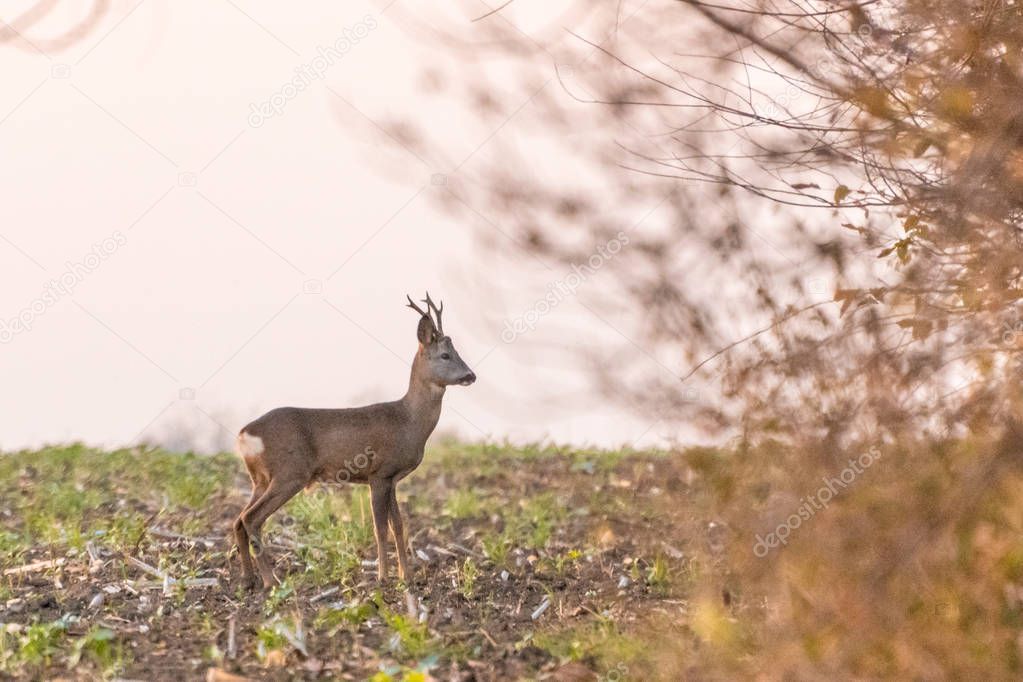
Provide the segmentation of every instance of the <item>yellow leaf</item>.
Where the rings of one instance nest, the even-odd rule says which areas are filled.
[[[733,644],[737,635],[735,623],[722,608],[708,600],[704,600],[696,606],[692,617],[691,626],[694,632],[704,641],[719,646],[727,646]]]
[[[844,315],[859,296],[862,293],[860,289],[847,289],[837,288],[834,295],[834,301],[841,301],[842,305],[840,309],[840,316]]]
[[[849,195],[851,190],[845,185],[839,185],[834,192],[834,203],[839,204]]]
[[[943,90],[939,100],[939,106],[941,111],[948,116],[952,118],[965,118],[972,115],[974,107],[974,95],[971,90],[961,87],[952,87],[947,89]]]
[[[862,108],[870,113],[880,117],[886,117],[889,113],[890,109],[887,101],[887,92],[879,87],[863,86],[855,89],[853,94],[855,99],[859,102]]]

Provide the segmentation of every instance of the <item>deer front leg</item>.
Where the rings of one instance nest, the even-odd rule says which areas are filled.
[[[374,524],[374,533],[377,547],[378,565],[378,581],[382,582],[386,580],[388,571],[386,548],[390,503],[390,497],[393,487],[393,482],[389,479],[371,482],[371,502]]]
[[[407,539],[405,534],[400,509],[396,497],[396,485],[391,485],[388,501],[389,503],[389,518],[391,531],[394,537],[398,566],[398,575],[400,580],[406,580],[408,575],[407,557],[406,553],[407,549]]]

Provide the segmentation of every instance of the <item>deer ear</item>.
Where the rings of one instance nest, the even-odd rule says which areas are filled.
[[[425,314],[420,320],[417,329],[417,335],[419,342],[425,346],[430,345],[437,338],[437,332],[433,323]]]

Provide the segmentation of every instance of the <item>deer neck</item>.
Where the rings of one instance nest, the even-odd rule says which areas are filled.
[[[408,390],[402,401],[408,410],[413,422],[415,432],[424,443],[435,427],[439,419],[445,388],[428,380],[425,371],[425,362],[418,352],[412,366]]]

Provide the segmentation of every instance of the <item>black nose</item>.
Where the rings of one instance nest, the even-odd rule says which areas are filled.
[[[465,375],[461,381],[464,385],[469,385],[475,382],[477,377],[474,372],[470,371],[467,375]]]

